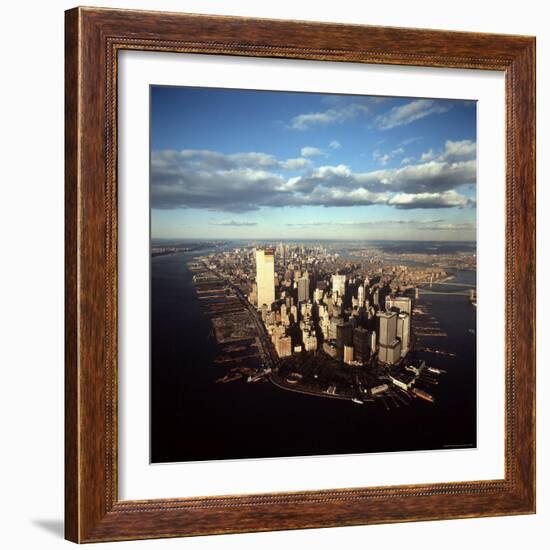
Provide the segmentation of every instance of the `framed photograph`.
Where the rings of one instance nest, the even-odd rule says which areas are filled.
[[[535,41],[533,37],[88,8],[66,11],[66,537],[74,543],[535,513]]]

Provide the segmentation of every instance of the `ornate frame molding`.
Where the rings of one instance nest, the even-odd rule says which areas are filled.
[[[528,37],[271,20],[85,8],[66,11],[66,457],[66,537],[76,543],[222,533],[534,513],[535,505],[535,219],[535,38]],[[506,83],[506,403],[505,479],[469,482],[252,495],[130,501],[119,501],[117,487],[117,109],[117,53],[122,49],[393,64],[504,71]]]

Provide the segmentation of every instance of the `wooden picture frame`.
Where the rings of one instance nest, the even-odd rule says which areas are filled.
[[[226,17],[89,8],[76,8],[66,12],[66,273],[66,389],[65,406],[66,460],[65,526],[67,539],[78,543],[89,542],[305,528],[535,513],[535,41],[534,37]],[[467,482],[210,497],[133,501],[119,501],[117,488],[117,53],[126,49],[208,54],[435,67],[447,67],[499,71],[505,74],[506,98],[506,245],[505,478]]]

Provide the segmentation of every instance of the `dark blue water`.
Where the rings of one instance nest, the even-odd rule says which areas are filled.
[[[428,353],[420,354],[432,366],[447,370],[437,387],[429,390],[437,399],[433,404],[417,399],[409,405],[387,411],[378,403],[359,406],[350,402],[298,394],[279,389],[268,383],[247,384],[240,381],[223,384],[212,383],[227,371],[212,362],[219,352],[208,319],[203,315],[191,281],[192,275],[186,265],[191,258],[209,251],[152,258],[151,315],[151,460],[155,462],[400,451],[439,449],[454,446],[476,446],[476,389],[475,336],[468,329],[475,329],[475,308],[470,305],[467,297],[442,294],[421,296],[418,303],[427,308],[448,336],[425,339],[423,345],[457,353],[457,357],[443,357]],[[475,282],[475,272],[458,272],[454,282]]]

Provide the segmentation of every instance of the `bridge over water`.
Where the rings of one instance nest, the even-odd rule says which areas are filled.
[[[460,295],[469,296],[472,289],[476,288],[476,284],[447,281],[434,281],[431,285],[421,286],[417,287],[420,295]],[[444,288],[438,291],[438,287],[449,287],[448,289]],[[453,289],[453,287],[460,287],[460,289]]]

